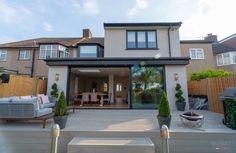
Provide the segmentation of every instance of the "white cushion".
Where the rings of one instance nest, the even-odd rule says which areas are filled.
[[[42,95],[44,96],[40,96],[41,100],[41,104],[49,103],[50,102],[48,96]]]

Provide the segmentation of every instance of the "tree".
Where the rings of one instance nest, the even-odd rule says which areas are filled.
[[[160,100],[159,111],[159,116],[166,117],[172,116],[171,115],[170,108],[168,98],[167,100],[167,96],[164,90],[162,93],[162,95]]]
[[[58,98],[58,88],[56,83],[54,83],[51,88],[52,89],[50,93],[52,97]]]
[[[62,116],[67,115],[67,107],[66,100],[63,90],[60,94],[60,96],[58,102],[56,106],[55,112],[55,116]]]

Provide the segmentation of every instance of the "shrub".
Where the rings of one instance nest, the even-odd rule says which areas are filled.
[[[208,70],[203,70],[198,72],[194,72],[190,74],[190,80],[194,81],[195,80],[200,80],[208,78],[217,77],[229,76],[233,74],[232,72],[226,71],[222,69],[215,70],[213,69],[206,69]]]
[[[56,83],[54,83],[51,88],[52,89],[50,93],[52,97],[58,98],[58,88]]]
[[[67,115],[67,106],[65,96],[63,90],[60,94],[60,96],[58,102],[56,106],[55,112],[55,116],[62,116]]]
[[[176,102],[185,102],[185,98],[183,96],[183,92],[181,88],[181,85],[178,83],[177,83],[175,88],[176,92],[175,96],[176,98]]]
[[[162,95],[160,100],[159,111],[159,116],[167,117],[171,116],[170,108],[168,98],[167,100],[167,96],[164,90],[162,93]]]

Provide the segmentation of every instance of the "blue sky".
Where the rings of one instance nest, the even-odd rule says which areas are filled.
[[[177,22],[181,21],[183,23],[180,29],[180,39],[201,39],[209,33],[217,34],[219,39],[222,39],[236,32],[235,29],[236,25],[235,16],[235,0],[115,0],[35,0],[0,0],[0,43],[42,37],[80,37],[82,33],[82,28],[90,28],[94,36],[104,36],[103,23],[106,22]]]

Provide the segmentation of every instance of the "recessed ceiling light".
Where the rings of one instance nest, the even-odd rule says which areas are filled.
[[[86,73],[97,73],[102,72],[98,69],[77,69],[81,72]]]

